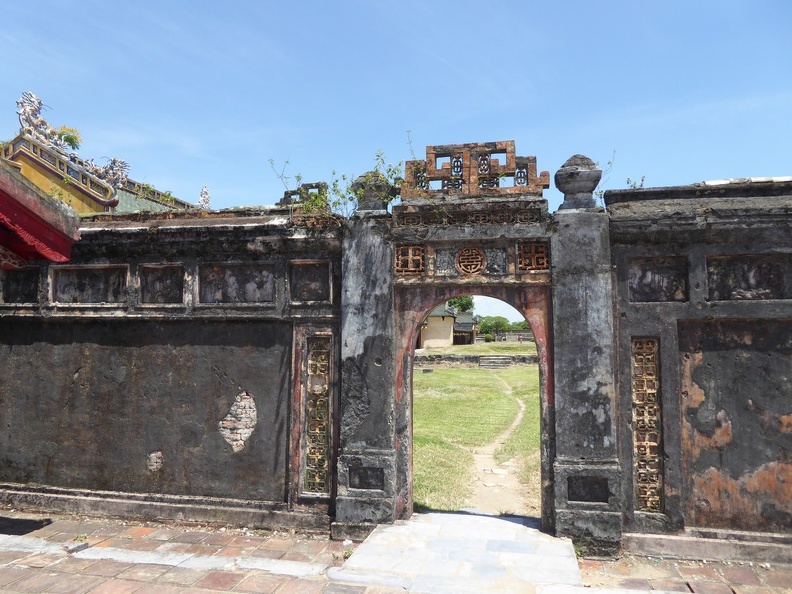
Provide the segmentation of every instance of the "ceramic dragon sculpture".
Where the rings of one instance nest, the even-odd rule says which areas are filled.
[[[120,158],[111,158],[105,166],[96,165],[93,160],[83,161],[78,158],[76,154],[68,151],[69,147],[59,135],[57,130],[51,126],[41,115],[42,109],[45,107],[41,99],[32,92],[26,91],[16,103],[18,108],[17,112],[22,132],[28,134],[64,155],[71,161],[82,166],[87,172],[104,181],[115,188],[122,186],[128,178],[129,164]]]

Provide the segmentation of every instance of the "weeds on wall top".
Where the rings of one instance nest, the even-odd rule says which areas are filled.
[[[299,197],[297,202],[303,214],[316,214],[348,218],[353,214],[364,197],[364,193],[373,191],[381,193],[381,196],[365,196],[381,201],[388,206],[398,194],[398,189],[402,183],[403,162],[394,163],[387,162],[383,151],[378,150],[375,154],[374,169],[359,177],[333,170],[329,181],[318,183],[304,184],[301,174],[288,175],[287,170],[290,164],[287,159],[279,167],[273,159],[269,159],[270,168],[283,185],[287,193],[294,193]]]
[[[604,200],[605,186],[610,178],[615,160],[615,155],[616,151],[614,150],[610,159],[606,163],[602,177],[594,193],[600,204],[600,205],[604,206]],[[640,189],[644,187],[646,177],[642,175],[640,179],[634,179],[627,177],[625,184],[631,189]],[[596,162],[597,166],[601,166],[599,162]]]

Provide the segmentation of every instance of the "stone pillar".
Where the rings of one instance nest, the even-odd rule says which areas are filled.
[[[616,416],[614,360],[614,339],[609,222],[607,213],[595,204],[593,193],[602,173],[591,160],[581,155],[574,155],[555,175],[556,186],[565,194],[564,203],[554,215],[557,229],[551,241],[554,369],[555,373],[556,457],[554,464],[556,532],[574,538],[578,545],[594,552],[614,554],[620,547],[622,524],[622,501],[621,474],[616,445]]]
[[[340,436],[337,477],[336,517],[331,529],[333,538],[363,538],[379,523],[396,520],[396,459],[394,422],[395,386],[393,302],[393,245],[389,238],[390,218],[386,209],[387,194],[392,189],[379,174],[367,174],[357,180],[353,188],[359,195],[359,207],[347,224],[342,251]]]

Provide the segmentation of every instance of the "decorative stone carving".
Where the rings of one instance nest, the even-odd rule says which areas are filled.
[[[27,262],[10,250],[0,245],[0,269],[14,269],[23,268]]]
[[[328,262],[305,262],[297,263],[293,262],[291,266],[290,281],[291,302],[327,302],[331,301],[330,267]]]
[[[183,302],[184,269],[180,266],[143,266],[139,269],[141,292],[141,302],[147,304],[177,304]]]
[[[101,167],[94,164],[92,160],[83,161],[78,158],[75,153],[69,153],[69,147],[59,135],[57,131],[41,116],[43,101],[31,92],[24,92],[22,96],[16,103],[19,108],[17,112],[22,133],[30,136],[66,158],[72,164],[67,168],[66,173],[75,179],[82,181],[80,174],[81,169],[103,181],[114,188],[121,188],[127,180],[129,169],[128,163],[118,158],[109,159],[107,165]],[[43,160],[54,166],[58,163],[56,157],[42,151],[39,155]],[[91,190],[102,193],[103,189],[98,185]],[[34,155],[39,153],[34,147]]]
[[[485,252],[477,248],[466,248],[459,251],[456,256],[455,263],[455,267],[460,273],[468,275],[477,274],[485,270],[487,264]]]
[[[745,255],[707,258],[707,272],[709,295],[710,300],[754,300],[777,299],[792,299],[792,257],[785,254],[772,254],[768,255]]]
[[[563,204],[558,208],[563,209],[595,208],[596,204],[593,193],[602,176],[602,171],[590,158],[578,154],[569,158],[556,173],[554,178],[556,186],[565,195]]]
[[[305,467],[303,491],[312,494],[330,494],[330,394],[329,390],[330,374],[330,354],[331,338],[326,336],[315,336],[308,339],[308,371],[306,383],[307,402]]]
[[[427,146],[425,160],[406,161],[405,166],[405,179],[401,187],[401,198],[405,200],[445,195],[472,196],[490,194],[530,194],[541,196],[544,188],[549,187],[549,172],[543,172],[537,176],[536,157],[516,157],[514,140],[494,142],[451,145]],[[511,179],[512,185],[506,184]]]
[[[660,257],[658,258],[640,258],[630,259],[628,265],[628,281],[629,301],[634,302],[683,302],[688,300],[688,263],[686,257]]]
[[[424,257],[424,246],[398,246],[395,250],[395,271],[397,275],[419,275],[423,273],[425,268]]]
[[[351,187],[352,192],[359,197],[357,208],[358,211],[386,211],[388,202],[399,191],[390,184],[385,176],[375,170],[362,175],[355,180]]]
[[[274,277],[271,267],[259,265],[226,265],[215,264],[200,266],[200,303],[270,303],[274,301]]]
[[[635,493],[636,510],[659,512],[663,510],[662,447],[662,425],[659,383],[659,357],[658,340],[651,338],[632,339],[632,385]]]
[[[518,252],[517,267],[519,271],[549,270],[550,265],[548,251],[548,246],[546,242],[523,242],[518,244]]]
[[[53,279],[54,283],[53,300],[59,303],[97,304],[101,303],[116,304],[126,301],[127,275],[127,267],[72,268],[59,268],[53,269]]]
[[[203,186],[201,190],[198,205],[200,209],[205,210],[211,210],[210,198],[210,194],[209,190],[207,186]]]
[[[394,207],[394,222],[397,227],[419,227],[461,225],[478,225],[492,224],[507,225],[537,223],[541,218],[542,210],[538,208],[511,209],[493,203],[487,210],[462,211],[449,209],[418,212],[405,211],[402,207]]]

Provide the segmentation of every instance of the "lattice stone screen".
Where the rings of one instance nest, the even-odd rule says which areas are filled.
[[[307,428],[306,437],[306,451],[304,483],[303,492],[314,494],[330,494],[330,453],[329,446],[330,422],[329,373],[331,338],[326,336],[308,338],[307,410],[306,421]]]
[[[662,462],[661,458],[662,446],[662,426],[659,384],[659,344],[657,339],[647,338],[632,339],[632,391],[634,446],[635,506],[640,511],[661,512],[663,507]]]
[[[522,271],[543,270],[548,270],[549,266],[548,247],[546,242],[526,242],[519,244],[518,253],[518,270]]]

